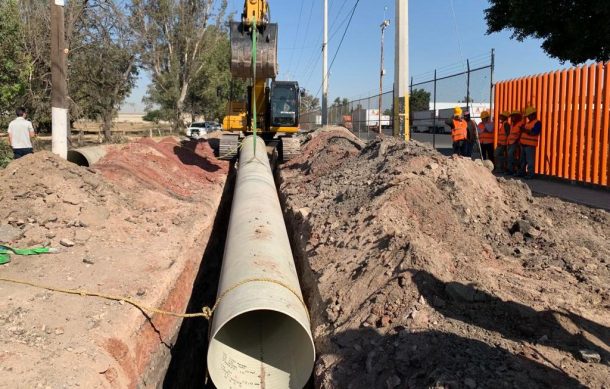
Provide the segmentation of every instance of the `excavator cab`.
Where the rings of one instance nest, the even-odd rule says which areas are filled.
[[[300,94],[298,83],[290,81],[275,81],[271,83],[270,94],[270,98],[271,112],[270,123],[273,132],[294,132],[298,131],[299,123],[299,116]]]

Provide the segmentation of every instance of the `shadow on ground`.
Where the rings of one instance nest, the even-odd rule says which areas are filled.
[[[495,296],[479,290],[472,286],[454,282],[445,283],[426,271],[412,271],[412,277],[420,292],[428,301],[433,302],[439,297],[445,302],[441,305],[436,304],[435,309],[447,317],[453,318],[488,330],[497,332],[507,339],[536,343],[544,339],[544,345],[573,354],[575,358],[579,358],[579,350],[586,349],[599,353],[603,361],[609,361],[609,353],[583,336],[582,330],[586,330],[607,344],[610,340],[610,328],[590,321],[572,313],[565,313],[551,310],[543,311],[538,311],[528,306],[512,301],[504,301]],[[562,316],[571,320],[580,330],[577,335],[567,331],[559,321]]]
[[[202,318],[186,319],[182,325],[176,341],[171,350],[172,358],[163,385],[164,389],[210,389],[215,387],[210,383],[206,384],[206,358],[207,354],[209,325],[208,321]],[[203,306],[212,307],[215,302],[230,214],[235,178],[234,168],[231,167],[210,238],[203,257],[202,263],[194,284],[192,295],[187,308],[187,312],[200,312]]]
[[[333,387],[340,388],[490,388],[582,388],[580,383],[560,370],[534,361],[521,355],[515,355],[504,349],[476,340],[464,338],[453,334],[434,331],[416,332],[411,333],[404,329],[397,334],[383,336],[373,329],[361,329],[342,332],[333,338],[333,343],[339,345],[340,362],[334,365],[331,374]]]

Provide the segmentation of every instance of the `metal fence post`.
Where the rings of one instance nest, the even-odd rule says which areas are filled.
[[[413,121],[411,116],[413,115],[412,111],[409,105],[408,110],[409,118],[406,117],[403,119],[409,123],[408,128],[404,128],[406,129],[404,130],[409,132],[409,140],[413,139],[412,138],[411,124]],[[410,80],[409,93],[409,99],[404,103],[406,104],[410,104],[410,96],[412,96],[413,92],[413,78],[412,76]]]
[[[491,56],[490,77],[490,115],[494,114],[493,113],[494,105],[494,97],[493,99],[494,91],[494,80],[495,58],[495,49],[492,48],[491,52]]]
[[[437,121],[437,113],[436,109],[437,97],[437,71],[435,68],[434,75],[434,89],[433,94],[434,92],[433,101],[433,117],[434,115],[433,122],[433,148],[436,149],[436,143]]]

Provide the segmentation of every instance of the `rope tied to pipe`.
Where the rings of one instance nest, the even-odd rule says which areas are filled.
[[[309,319],[309,313],[306,305],[299,293],[284,282],[278,280],[267,278],[256,278],[246,279],[239,282],[222,292],[212,307],[202,307],[201,312],[193,313],[180,313],[168,311],[145,305],[131,298],[112,295],[78,289],[69,289],[61,288],[40,284],[33,282],[3,277],[0,277],[0,281],[42,289],[48,290],[54,292],[84,297],[95,297],[108,300],[126,303],[144,312],[152,313],[166,316],[170,316],[185,319],[196,318],[200,317],[210,321],[215,311],[225,296],[240,287],[246,284],[256,282],[265,282],[279,285],[290,291],[299,301],[303,306]]]

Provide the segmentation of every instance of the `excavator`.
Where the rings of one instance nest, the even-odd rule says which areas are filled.
[[[246,101],[229,101],[226,115],[223,121],[223,134],[220,140],[218,150],[219,157],[223,159],[234,159],[238,153],[240,141],[245,135],[255,134],[263,138],[268,145],[277,150],[280,160],[287,161],[300,153],[300,141],[296,136],[299,130],[299,110],[302,93],[297,82],[291,81],[276,81],[278,70],[277,56],[278,25],[270,22],[269,3],[265,0],[245,0],[241,20],[230,22],[231,61],[230,66],[232,78],[249,80]]]

